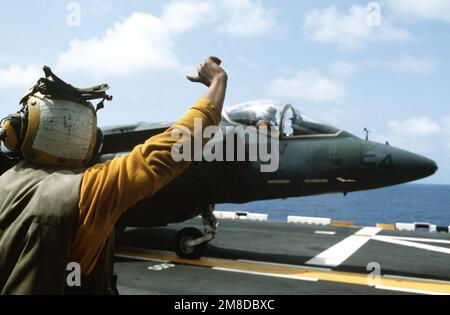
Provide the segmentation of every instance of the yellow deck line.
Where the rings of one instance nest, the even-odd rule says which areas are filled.
[[[385,230],[396,230],[396,226],[392,224],[382,224],[378,223],[376,226],[376,227],[381,228]]]
[[[202,258],[198,260],[192,260],[179,258],[174,253],[170,252],[143,249],[127,248],[121,248],[116,251],[116,256],[140,259],[149,259],[196,266],[221,268],[252,272],[256,272],[276,276],[276,275],[303,278],[319,279],[319,280],[342,283],[369,286],[369,280],[372,285],[376,285],[382,287],[390,287],[398,289],[424,291],[439,294],[450,294],[450,284],[423,280],[414,280],[393,278],[382,276],[375,282],[374,278],[369,279],[368,274],[355,273],[336,271],[323,271],[301,266],[296,267],[272,265],[261,262],[246,262],[227,259],[213,258]]]
[[[331,226],[340,227],[351,227],[353,226],[353,222],[345,221],[338,221],[332,220],[331,222]]]

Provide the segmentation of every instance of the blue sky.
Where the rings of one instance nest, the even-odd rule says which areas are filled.
[[[19,98],[41,75],[41,66],[47,64],[63,78],[77,86],[88,86],[103,82],[109,82],[114,99],[99,115],[99,123],[103,126],[142,121],[174,121],[202,94],[203,88],[187,81],[185,77],[207,55],[216,55],[222,58],[230,79],[226,103],[230,105],[251,99],[270,98],[289,102],[314,117],[338,126],[362,137],[364,126],[373,131],[371,139],[382,142],[388,140],[391,144],[435,159],[440,167],[439,173],[424,182],[450,184],[450,28],[450,1],[390,0],[379,1],[368,9],[369,1],[284,1],[228,0],[205,1],[195,0],[163,1],[71,1],[51,0],[47,2],[19,0],[2,4],[0,12],[2,45],[0,52],[0,117],[16,111]]]

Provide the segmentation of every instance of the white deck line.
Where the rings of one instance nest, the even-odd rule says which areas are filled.
[[[376,238],[387,238],[397,240],[409,241],[418,242],[435,243],[446,244],[450,244],[450,241],[448,240],[437,239],[421,238],[409,237],[381,235],[377,235]]]
[[[387,236],[375,236],[371,239],[388,243],[406,246],[409,247],[427,250],[446,254],[450,254],[450,248],[440,247],[432,245],[425,244],[408,241],[397,239],[393,239]]]
[[[334,231],[315,231],[314,233],[318,235],[334,235],[337,233]]]
[[[336,267],[341,264],[351,256],[371,239],[375,235],[382,230],[381,228],[365,227],[354,234],[350,236],[338,243],[306,262],[306,264],[311,265],[318,265],[323,266]]]

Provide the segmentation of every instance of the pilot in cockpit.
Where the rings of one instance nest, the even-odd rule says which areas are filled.
[[[277,111],[276,108],[270,107],[268,107],[265,114],[260,117],[262,118],[258,120],[257,125],[256,123],[257,128],[265,128],[269,129],[272,126],[277,126],[276,119],[276,115]]]
[[[257,122],[256,126],[261,129],[262,128],[269,128],[270,126],[270,122],[265,119],[261,119]]]
[[[247,123],[250,126],[254,126],[257,128],[267,128],[270,126],[270,122],[264,117],[262,117],[252,110],[253,111],[248,111],[247,115],[248,115],[246,124]]]

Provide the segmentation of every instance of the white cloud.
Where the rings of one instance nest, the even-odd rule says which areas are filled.
[[[202,24],[209,24],[217,20],[217,10],[215,10],[216,5],[212,1],[190,0],[177,0],[170,3],[164,7],[161,19],[169,31],[175,33],[182,33]]]
[[[444,116],[441,121],[442,129],[444,132],[446,134],[450,136],[450,116],[446,115],[448,116]]]
[[[395,13],[408,19],[417,19],[434,20],[438,20],[446,23],[450,23],[450,1],[446,0],[426,0],[428,1],[420,0],[388,0],[387,4],[390,8]]]
[[[384,133],[376,139],[381,141],[388,140],[390,144],[422,155],[438,158],[439,157],[448,159],[450,156],[450,117],[445,117],[441,119],[432,119],[426,116],[419,116],[401,120],[393,120],[388,123]]]
[[[427,136],[434,135],[440,132],[441,128],[440,124],[431,120],[430,118],[423,116],[424,117],[412,118],[403,121],[397,120],[390,121],[388,124],[390,130],[397,134],[411,136]]]
[[[444,153],[447,160],[450,161],[450,116],[446,115],[448,116],[444,116],[441,120],[441,127],[443,135],[442,137],[443,145],[438,149],[441,150],[443,146],[445,149]]]
[[[358,67],[356,64],[349,62],[344,61],[340,61],[340,62],[333,63],[330,67],[330,71],[331,75],[337,78],[342,79],[347,79],[351,77],[358,71]]]
[[[436,66],[436,61],[426,57],[422,58],[415,57],[408,55],[406,55],[399,58],[393,62],[391,67],[402,72],[413,74],[426,74],[431,72],[435,70]]]
[[[316,70],[310,70],[308,71],[299,71],[294,77],[288,78],[281,77],[271,82],[269,86],[269,94],[274,97],[280,97],[301,100],[307,100],[317,102],[327,102],[334,101],[344,96],[345,96],[345,91],[339,82],[322,76]]]
[[[389,60],[370,60],[363,63],[373,68],[384,68],[408,74],[420,75],[423,74],[429,74],[436,70],[438,63],[438,61],[432,58],[426,57],[418,57],[410,55],[403,55],[403,56]]]
[[[11,65],[5,69],[0,69],[0,89],[24,88],[25,89],[30,88],[37,82],[39,78],[43,76],[42,69],[34,65],[29,65],[25,67],[22,67],[18,65]]]
[[[89,3],[86,3],[82,5],[81,10],[83,16],[85,14],[95,16],[97,17],[107,15],[112,13],[114,6],[113,0],[90,0]]]
[[[170,32],[179,33],[189,30],[200,25],[216,25],[219,31],[230,35],[243,36],[256,36],[270,33],[276,25],[276,21],[273,12],[262,4],[259,0],[222,0],[218,1],[200,0],[174,0],[164,7],[161,19],[167,26]]]
[[[265,7],[260,1],[254,0],[223,0],[222,4],[227,14],[226,21],[220,28],[220,30],[231,35],[252,36],[265,34],[273,30],[276,24],[273,12]]]
[[[249,36],[261,35],[270,31],[276,25],[271,11],[267,9],[257,0],[224,0],[215,3],[203,0],[175,0],[164,6],[161,18],[147,13],[134,13],[108,29],[102,37],[95,37],[83,40],[77,39],[70,42],[70,48],[59,56],[57,64],[57,71],[75,72],[81,71],[98,76],[121,76],[135,73],[171,69],[178,67],[179,63],[173,49],[173,35],[185,32],[202,25],[215,26],[221,31],[232,35]]]
[[[306,14],[304,26],[306,33],[312,40],[323,43],[331,43],[336,44],[342,49],[350,50],[362,48],[367,43],[402,41],[408,39],[409,35],[407,31],[394,27],[386,19],[382,19],[381,27],[371,26],[367,23],[368,13],[365,7],[361,6],[352,6],[348,12],[342,12],[333,6],[325,9],[318,9],[310,11]]]
[[[58,71],[83,71],[95,75],[114,75],[119,76],[137,72],[166,69],[175,67],[178,63],[172,49],[173,44],[171,40],[170,35],[166,27],[159,18],[150,14],[142,13],[133,13],[131,16],[116,24],[111,28],[107,30],[105,35],[101,38],[92,38],[85,40],[73,40],[70,44],[70,48],[59,57],[58,62]]]

